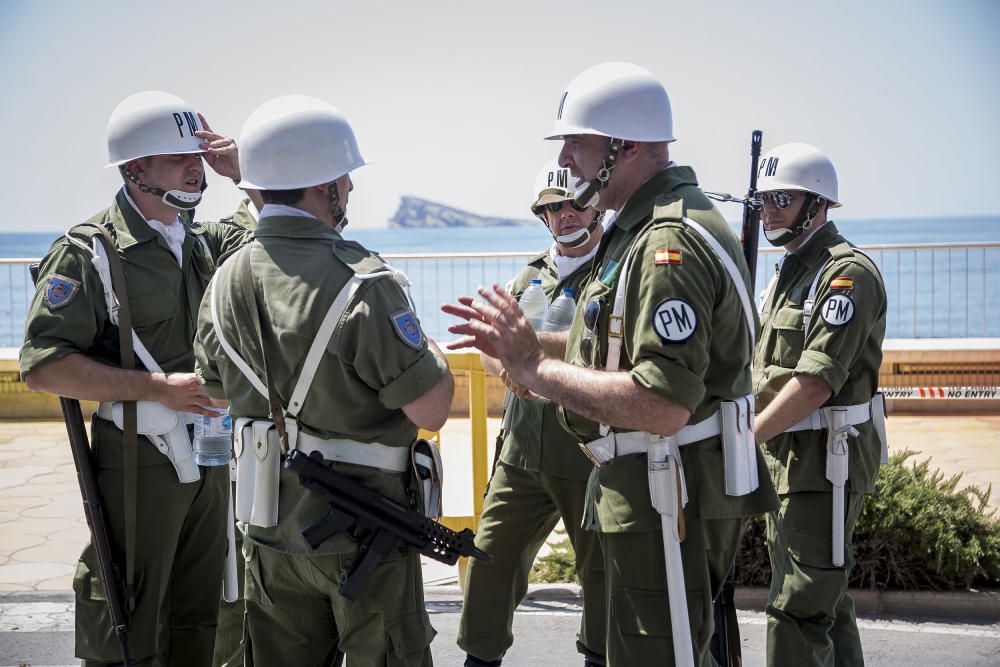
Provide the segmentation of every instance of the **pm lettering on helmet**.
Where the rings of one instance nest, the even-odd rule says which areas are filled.
[[[179,113],[174,111],[173,117],[180,136],[184,138],[186,127],[188,136],[193,136],[196,131],[200,130],[197,119],[193,113],[189,111]]]
[[[758,177],[762,175],[770,178],[776,174],[779,162],[779,158],[775,157],[768,157],[767,159],[761,162],[758,172]]]
[[[569,173],[567,169],[559,169],[554,171],[549,171],[548,187],[557,187],[565,190],[569,188],[568,181]]]
[[[690,304],[680,299],[667,299],[659,305],[653,315],[653,327],[659,337],[666,343],[679,343],[687,340],[696,332],[698,323],[696,312]]]
[[[841,326],[851,321],[853,317],[855,309],[853,302],[847,295],[836,294],[827,299],[821,308],[821,316],[827,323],[833,326]]]

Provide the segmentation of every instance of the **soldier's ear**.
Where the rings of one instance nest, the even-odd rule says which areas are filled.
[[[623,141],[617,157],[617,162],[632,162],[642,153],[642,146],[639,142],[626,140]]]
[[[138,158],[127,162],[124,166],[129,172],[137,176],[141,175],[145,173],[145,164],[143,158]]]

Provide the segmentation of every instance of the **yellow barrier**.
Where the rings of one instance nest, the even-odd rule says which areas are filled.
[[[481,364],[478,353],[451,353],[446,355],[449,366],[453,373],[466,373],[469,377],[469,411],[472,445],[472,470],[473,516],[447,516],[441,518],[443,524],[457,531],[467,528],[476,531],[483,508],[483,497],[488,479],[487,410],[486,374]],[[420,437],[434,440],[438,445],[448,447],[447,443],[441,443],[440,432],[421,431]]]

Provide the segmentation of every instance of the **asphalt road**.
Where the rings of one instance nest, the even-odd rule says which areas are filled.
[[[1000,618],[993,624],[973,624],[937,619],[932,622],[900,618],[861,618],[860,626],[868,667],[995,667],[1000,664]],[[78,665],[73,657],[72,604],[68,597],[33,597],[24,594],[0,598],[0,667],[28,665],[32,667]],[[514,622],[515,643],[505,658],[505,666],[581,667],[583,659],[575,652],[574,637],[579,621],[579,603],[576,599],[531,601],[521,606]],[[428,601],[428,609],[439,635],[432,646],[436,666],[461,666],[464,655],[454,643],[462,600],[454,596],[440,596]],[[743,639],[744,664],[750,667],[763,664],[765,619],[762,613],[740,611],[739,618]]]

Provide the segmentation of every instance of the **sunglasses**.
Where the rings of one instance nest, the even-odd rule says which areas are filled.
[[[561,211],[563,207],[568,202],[576,212],[581,212],[585,211],[587,207],[579,205],[574,199],[569,199],[550,203],[535,207],[532,213],[539,214],[544,209],[554,213]]]
[[[758,193],[757,196],[762,205],[765,205],[769,200],[777,209],[785,209],[789,207],[794,197],[790,193],[782,191],[774,191],[776,192]]]
[[[581,339],[581,352],[583,356],[586,367],[591,368],[597,368],[597,361],[595,352],[597,348],[596,341],[597,325],[601,310],[601,304],[599,300],[593,299],[587,303],[584,309],[583,316],[584,330]]]

